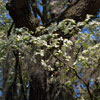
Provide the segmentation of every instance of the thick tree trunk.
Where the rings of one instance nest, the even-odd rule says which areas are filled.
[[[30,93],[29,100],[47,100],[47,92],[46,94],[47,86],[47,77],[46,72],[38,67],[39,68],[33,68],[33,70],[31,74],[30,87]]]
[[[12,17],[16,27],[19,28],[23,27],[27,27],[29,29],[33,31],[35,31],[35,30],[38,25],[38,20],[33,17],[32,14],[30,7],[29,0],[9,0],[9,1],[6,6],[7,10],[8,10],[11,17]]]

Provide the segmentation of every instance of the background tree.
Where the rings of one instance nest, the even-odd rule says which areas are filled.
[[[0,57],[1,64],[0,66],[3,66],[3,71],[4,73],[3,78],[4,82],[3,91],[4,94],[2,98],[4,100],[45,100],[81,100],[85,99],[90,100],[99,100],[100,98],[99,93],[100,89],[99,68],[100,56],[99,52],[100,52],[99,36],[100,30],[99,31],[100,24],[99,20],[96,16],[100,6],[99,0],[70,0],[70,2],[67,0],[48,0],[50,1],[44,0],[7,0],[6,7],[10,14],[11,18],[6,17],[7,13],[4,7],[5,2],[2,2],[2,8],[0,13],[2,22],[0,22],[1,26],[0,27],[2,30],[0,31],[1,35],[0,49],[0,53],[1,59]],[[9,25],[11,21],[13,23],[10,28],[11,29],[6,29]],[[87,29],[88,33],[82,33],[83,29]],[[4,34],[8,30],[7,39],[5,34]],[[87,14],[91,14],[95,16],[88,15],[86,19]]]

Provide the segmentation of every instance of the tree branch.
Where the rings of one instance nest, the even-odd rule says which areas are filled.
[[[43,13],[45,24],[47,24],[47,0],[42,0],[43,6]]]
[[[8,37],[9,37],[14,24],[14,23],[13,21],[8,31],[7,36]]]
[[[87,90],[91,100],[93,100],[93,97],[89,88],[89,83],[85,83],[87,82],[79,76],[77,72],[74,68],[70,66],[65,62],[54,55],[49,51],[47,49],[47,52],[57,59],[57,60],[61,62],[65,65],[66,65],[66,67],[73,71],[78,79],[82,81],[87,88]]]

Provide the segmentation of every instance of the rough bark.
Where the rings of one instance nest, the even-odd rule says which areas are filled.
[[[39,68],[37,69],[38,68],[33,68],[33,70],[31,74],[30,87],[30,93],[29,100],[47,100],[47,92],[46,94],[47,86],[47,76],[45,71]]]
[[[100,1],[98,0],[78,0],[78,2],[74,4],[72,4],[71,7],[70,5],[68,9],[67,9],[62,13],[60,15],[58,19],[58,21],[60,21],[66,18],[71,18],[77,21],[83,21],[86,17],[87,14],[97,15],[98,10],[99,12],[100,5]]]
[[[29,29],[34,31],[38,25],[38,20],[33,17],[32,14],[31,9],[30,11],[29,1],[31,0],[9,0],[8,5],[7,3],[7,8],[9,12],[11,17],[12,17],[16,25],[16,27],[25,27],[29,28]],[[98,0],[78,0],[78,2],[70,6],[68,7],[70,8],[65,8],[67,9],[58,15],[59,16],[57,20],[58,21],[60,21],[66,18],[72,18],[76,20],[77,21],[81,21],[85,19],[87,14],[90,14],[97,15],[97,13],[100,7],[100,1]],[[56,5],[55,8],[56,9],[57,9]],[[60,12],[62,11],[56,10]]]
[[[19,28],[23,27],[27,27],[29,29],[33,31],[35,31],[35,30],[38,25],[38,20],[32,16],[32,14],[29,3],[29,0],[9,0],[9,1],[6,6],[7,10],[8,10],[11,17],[12,17],[15,24],[15,27]]]

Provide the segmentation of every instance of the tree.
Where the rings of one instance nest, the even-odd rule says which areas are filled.
[[[13,20],[13,23],[8,31],[8,38],[2,36],[0,45],[1,66],[4,66],[4,75],[9,76],[4,78],[4,82],[7,84],[4,87],[4,96],[5,100],[28,100],[26,99],[33,100],[73,100],[77,99],[82,100],[84,99],[89,100],[100,100],[99,90],[100,92],[99,66],[100,56],[99,51],[100,53],[99,35],[100,29],[99,31],[100,23],[96,17],[100,4],[99,0],[76,0],[74,3],[74,0],[69,2],[64,0],[48,0],[50,1],[44,0],[8,0],[6,7],[10,15]],[[82,33],[83,28],[87,28],[89,33]],[[95,21],[91,19],[96,18]],[[2,12],[5,9],[3,8]],[[8,20],[8,18],[4,18],[6,19]],[[7,29],[3,29],[3,31]],[[91,14],[93,15],[86,15]]]

